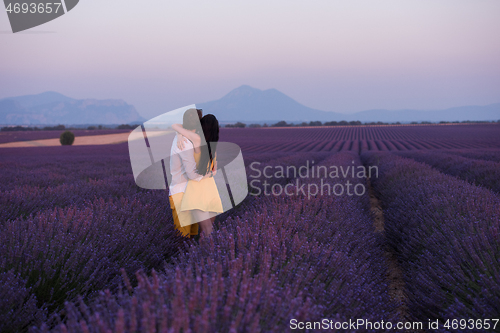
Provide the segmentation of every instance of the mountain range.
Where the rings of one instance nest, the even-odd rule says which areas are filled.
[[[441,121],[461,121],[468,120],[475,121],[500,119],[500,103],[483,106],[470,106],[456,107],[443,110],[435,110],[427,111],[406,109],[402,110],[389,110],[377,109],[348,114],[318,110],[310,108],[299,103],[276,89],[260,90],[247,85],[243,85],[217,100],[198,104],[197,107],[202,108],[204,114],[213,113],[221,121],[261,122],[265,121],[270,122],[283,120],[288,122],[317,121],[352,121],[373,122],[380,121],[384,122]]]
[[[488,121],[500,119],[500,103],[483,106],[465,106],[439,110],[424,111],[407,109],[401,110],[389,110],[377,109],[348,114],[313,109],[303,105],[286,95],[275,89],[262,90],[245,85],[231,91],[220,99],[208,102],[196,104],[198,108],[202,108],[204,114],[213,113],[221,122],[270,123],[281,121],[291,122],[330,121],[395,122],[429,121],[433,122],[446,121]],[[139,114],[133,105],[128,104],[122,100],[73,99],[56,92],[45,92],[40,94],[6,98],[0,99],[0,124],[15,125],[62,124],[66,125],[89,124],[138,124],[147,120]]]
[[[128,104],[122,100],[107,100],[85,99],[79,100],[68,97],[56,92],[45,92],[40,94],[6,98],[0,99],[0,124],[13,125],[33,125],[68,124],[72,125],[83,124],[116,124],[143,123],[146,119],[140,116],[134,106]]]

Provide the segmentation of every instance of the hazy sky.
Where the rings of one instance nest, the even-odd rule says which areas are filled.
[[[4,6],[0,11],[0,98],[53,90],[74,98],[119,98],[135,105],[140,114],[148,118],[185,105],[217,99],[244,83],[260,89],[276,88],[304,105],[323,110],[349,113],[374,108],[397,109],[401,108],[436,109],[466,105],[483,105],[500,102],[500,0],[407,0],[382,1],[286,0],[178,1],[82,0],[73,10],[58,19],[22,33],[12,34]]]

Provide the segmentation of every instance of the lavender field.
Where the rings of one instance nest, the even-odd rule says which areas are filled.
[[[0,332],[312,332],[320,329],[295,329],[291,323],[318,322],[325,318],[338,322],[361,319],[373,322],[441,322],[440,332],[500,331],[500,323],[496,328],[444,327],[447,319],[500,319],[500,124],[419,126],[360,126],[321,128],[289,128],[221,129],[220,141],[234,142],[242,148],[251,194],[236,208],[217,217],[214,235],[200,241],[185,239],[174,229],[167,191],[141,189],[134,183],[127,143],[111,145],[10,148],[0,148]],[[298,175],[257,174],[256,169],[275,170],[279,167],[306,167],[310,169],[334,166],[359,170],[376,166],[377,173],[365,178],[350,172],[339,178],[302,177]],[[298,189],[341,188],[349,181],[354,189],[367,189],[355,194],[303,193]],[[290,188],[293,195],[273,192],[273,187],[264,188],[264,179],[276,189]],[[402,331],[393,329],[340,329],[336,331]]]

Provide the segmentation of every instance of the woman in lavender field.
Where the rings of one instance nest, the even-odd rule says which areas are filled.
[[[216,154],[216,149],[219,138],[219,124],[217,119],[213,114],[208,114],[201,118],[201,129],[205,139],[206,145],[202,145],[201,133],[184,129],[181,124],[175,124],[171,127],[178,133],[177,144],[179,149],[184,149],[184,140],[188,140],[192,143],[194,148],[193,152],[197,167],[197,174],[204,175],[210,174],[210,178],[205,178],[200,181],[193,180],[189,180],[180,205],[180,212],[190,211],[195,219],[199,224],[204,236],[210,235],[213,230],[213,224],[216,215],[223,212],[222,204],[213,175],[215,175],[217,167]]]

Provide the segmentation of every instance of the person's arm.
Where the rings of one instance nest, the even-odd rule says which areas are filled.
[[[184,129],[181,124],[174,124],[173,123],[172,128],[173,129],[180,134],[185,137],[192,142],[193,142],[194,148],[199,147],[201,143],[201,139],[199,135],[189,130]]]
[[[186,172],[187,177],[192,180],[199,181],[204,177],[196,172],[196,162],[195,162],[192,149],[188,149],[180,152],[179,153],[180,158],[181,156],[182,163]]]
[[[177,146],[181,151],[184,150],[185,144],[188,140],[181,134],[177,132]]]
[[[179,156],[180,156],[186,172],[187,177],[192,180],[199,181],[211,177],[212,175],[210,172],[203,176],[197,173],[196,162],[194,158],[193,151],[193,149],[189,149],[178,152]],[[189,144],[187,148],[191,148],[191,144]]]

